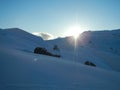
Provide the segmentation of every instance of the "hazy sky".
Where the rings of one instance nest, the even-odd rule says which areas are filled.
[[[0,28],[10,28],[17,27],[25,30],[31,32],[46,32],[56,36],[59,36],[64,35],[64,34],[68,28],[75,25],[76,24],[80,25],[81,29],[86,30],[98,30],[115,29],[120,28],[120,0],[0,0]]]

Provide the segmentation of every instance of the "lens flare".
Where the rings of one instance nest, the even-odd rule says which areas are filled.
[[[76,39],[78,38],[80,33],[82,33],[82,30],[80,26],[78,25],[74,25],[68,28],[66,33],[64,34],[67,36],[73,36],[75,40]]]

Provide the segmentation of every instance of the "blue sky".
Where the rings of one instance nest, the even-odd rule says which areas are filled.
[[[55,36],[63,36],[67,29],[72,26],[76,24],[80,25],[80,26],[83,30],[107,30],[116,29],[120,28],[120,0],[0,0],[0,28],[10,28],[17,27],[25,30],[29,32],[46,32],[51,34]]]

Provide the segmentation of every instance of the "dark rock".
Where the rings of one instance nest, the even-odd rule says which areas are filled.
[[[56,55],[49,52],[44,48],[40,47],[36,47],[34,50],[34,53],[39,54],[47,55],[49,56],[58,57],[62,57],[60,55]]]
[[[83,64],[95,67],[97,66],[93,63],[89,61],[87,61]]]

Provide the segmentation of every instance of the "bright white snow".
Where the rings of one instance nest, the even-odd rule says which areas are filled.
[[[96,44],[96,48],[93,48],[92,45],[85,45],[81,47],[79,46],[78,48],[74,49],[68,44],[64,46],[66,40],[66,39],[62,40],[62,39],[50,41],[45,42],[40,38],[16,28],[14,29],[0,30],[0,90],[97,90],[104,90],[114,90],[112,89],[119,90],[120,88],[120,59],[119,52],[117,53],[111,52],[108,50],[102,47],[106,47],[106,45],[95,42],[94,43]],[[33,53],[34,49],[36,46],[40,46],[45,47],[51,51],[50,49],[54,44],[58,44],[58,45],[60,49],[60,54],[63,56],[60,58],[52,57],[44,55],[35,54]],[[84,65],[85,60],[86,61],[91,61],[95,63],[97,67],[93,67]],[[118,39],[109,39],[113,42],[116,40],[116,42],[120,43],[119,41],[120,37],[119,36],[120,34],[116,34],[118,35],[114,37]],[[120,45],[117,46],[115,42],[115,46],[117,49]],[[114,48],[114,44],[112,44],[113,49]],[[97,46],[101,47],[102,48],[98,48]],[[68,45],[68,48],[65,47]]]

